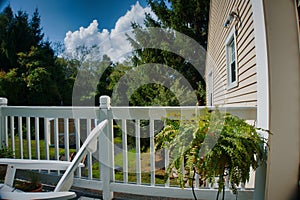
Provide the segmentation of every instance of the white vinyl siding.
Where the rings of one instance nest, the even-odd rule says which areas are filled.
[[[207,80],[208,88],[207,92],[208,98],[207,105],[209,106],[213,106],[213,77],[212,77],[213,75],[212,70],[208,75],[208,82]]]
[[[207,52],[206,69],[207,91],[209,90],[209,73],[212,72],[212,94],[213,92],[212,99],[213,105],[248,106],[257,106],[257,76],[256,55],[253,22],[253,17],[251,0],[239,1],[233,1],[229,0],[223,1],[215,0],[211,0],[210,13],[210,17]],[[226,48],[229,43],[230,35],[235,36],[235,45],[236,85],[229,89],[228,85],[227,55]],[[226,28],[224,27],[224,23],[231,11],[236,11],[240,18],[240,23],[233,20],[231,24]],[[207,92],[207,103],[209,103],[209,98],[211,98]],[[235,31],[235,35],[231,32]]]

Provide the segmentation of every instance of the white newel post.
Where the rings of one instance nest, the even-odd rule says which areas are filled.
[[[0,117],[1,125],[0,123],[1,128],[0,139],[1,139],[0,144],[0,148],[2,148],[3,144],[7,145],[6,143],[7,137],[6,139],[6,135],[5,131],[6,133],[5,127],[6,129],[6,119],[4,115],[3,117],[2,107],[7,106],[8,101],[7,98],[0,98]]]
[[[99,100],[100,100],[100,121],[102,121],[106,119],[110,120],[109,121],[108,125],[104,128],[104,134],[101,134],[99,140],[99,150],[101,177],[101,179],[103,183],[103,199],[105,200],[109,200],[113,198],[113,192],[111,192],[110,188],[110,184],[114,179],[114,175],[113,170],[114,162],[113,157],[114,153],[113,146],[113,125],[111,116],[112,116],[110,108],[110,104],[111,100],[109,96],[101,96]]]

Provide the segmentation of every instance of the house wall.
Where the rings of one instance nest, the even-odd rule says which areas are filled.
[[[210,79],[208,75],[212,72],[212,79],[213,86],[207,85],[207,91],[212,88],[212,105],[220,105],[251,106],[257,106],[257,75],[256,62],[254,38],[253,17],[251,1],[227,0],[223,1],[215,0],[211,0],[209,29],[207,54],[206,69],[206,80]],[[229,34],[234,26],[236,30],[237,66],[238,70],[238,86],[231,89],[227,89],[227,72],[226,49],[225,42]],[[234,10],[240,15],[240,22],[233,20],[229,27],[225,28],[224,23],[229,13]],[[209,95],[207,95],[207,101],[209,101]]]
[[[270,148],[268,156],[265,200],[282,199],[299,200],[299,192],[297,195],[297,190],[299,190],[299,182],[298,176],[299,172],[300,154],[299,150],[300,146],[299,140],[300,136],[300,69],[299,35],[295,0],[263,0],[266,28],[267,48],[267,52],[269,79],[269,130],[273,133],[269,139]]]

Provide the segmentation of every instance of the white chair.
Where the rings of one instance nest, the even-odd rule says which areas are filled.
[[[75,198],[76,194],[73,192],[68,192],[71,187],[73,183],[73,179],[75,170],[79,167],[83,166],[81,161],[88,151],[92,153],[97,150],[97,142],[98,137],[108,122],[108,120],[104,120],[93,129],[77,153],[75,157],[72,162],[65,161],[43,160],[33,160],[11,159],[0,159],[0,164],[7,165],[7,169],[4,184],[0,184],[0,199],[20,199],[24,200],[31,199],[68,199]],[[17,190],[13,188],[15,173],[17,169],[30,169],[53,170],[66,170],[62,176],[56,186],[53,192],[24,192]]]

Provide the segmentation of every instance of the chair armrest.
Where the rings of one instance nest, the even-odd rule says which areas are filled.
[[[8,166],[6,172],[5,181],[3,182],[7,185],[12,187],[13,185],[15,174],[17,169],[38,170],[67,170],[67,168],[73,163],[66,161],[45,160],[38,160],[18,159],[8,159],[2,158],[4,159],[0,159],[0,164]],[[77,165],[81,167],[81,164]]]
[[[0,159],[0,164],[7,165],[15,167],[15,169],[32,169],[51,170],[66,170],[69,166],[71,163],[72,162],[64,161],[46,160],[37,160],[19,159]],[[78,167],[82,167],[85,165],[81,163],[80,163]]]
[[[61,199],[59,200],[66,199],[72,199],[76,197],[76,194],[73,192],[32,192],[28,193],[8,192],[0,192],[0,199],[43,199],[47,200],[52,199]]]

